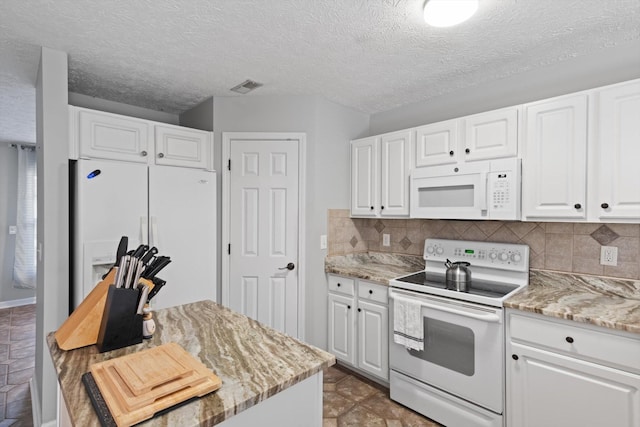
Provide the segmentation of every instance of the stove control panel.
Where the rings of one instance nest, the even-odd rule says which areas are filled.
[[[473,266],[477,266],[507,270],[522,271],[528,271],[529,265],[529,247],[525,245],[502,243],[436,239],[426,239],[424,250],[424,259],[427,261],[439,261],[444,262],[448,259],[453,262],[458,261],[467,261]]]

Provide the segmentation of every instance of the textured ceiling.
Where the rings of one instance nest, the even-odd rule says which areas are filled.
[[[40,45],[69,53],[69,90],[74,92],[171,113],[181,113],[211,96],[235,96],[229,89],[249,77],[265,85],[248,96],[288,94],[321,95],[332,101],[371,114],[533,70],[640,39],[640,0],[482,0],[478,13],[467,23],[447,29],[428,28],[421,19],[422,0],[115,0],[88,1],[66,0],[2,0],[0,7],[0,141],[35,141],[35,85]]]

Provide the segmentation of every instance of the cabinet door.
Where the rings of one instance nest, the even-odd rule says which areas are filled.
[[[355,327],[353,313],[355,309],[354,303],[355,299],[329,293],[328,300],[329,311],[328,316],[328,351],[336,356],[336,358],[352,365],[355,365],[355,349],[354,345]]]
[[[80,157],[87,158],[98,158],[120,160],[141,163],[147,163],[149,146],[149,122],[143,120],[107,113],[85,110],[78,110],[78,133],[80,153]]]
[[[523,163],[522,197],[523,217],[528,220],[542,218],[581,220],[586,218],[586,159],[587,137],[587,95],[575,95],[526,105],[526,122]]]
[[[359,301],[358,312],[358,367],[361,369],[387,381],[389,379],[388,356],[388,307],[363,301]]]
[[[632,221],[637,222],[640,217],[640,80],[606,89],[597,93],[599,109],[596,121],[597,130],[592,152],[594,170],[589,173],[591,180],[589,190],[591,196],[590,212],[595,220],[614,222],[619,221]]]
[[[381,154],[380,214],[383,216],[409,216],[409,188],[410,154],[413,131],[410,130],[383,135],[380,140]]]
[[[212,133],[193,129],[181,128],[171,126],[155,125],[155,142],[156,156],[155,163],[159,165],[164,165],[210,169],[209,160],[212,147]]]
[[[567,427],[600,426],[630,427],[637,426],[640,419],[640,376],[511,342],[510,354],[507,360],[507,425],[514,427],[560,426]],[[515,361],[511,356],[518,357]]]
[[[356,216],[376,216],[378,209],[378,183],[379,179],[378,142],[377,138],[372,137],[351,142],[351,215]]]
[[[416,135],[415,166],[419,167],[448,164],[456,163],[458,158],[457,148],[458,140],[458,120],[448,120],[416,128]]]
[[[463,130],[464,152],[460,154],[461,158],[467,161],[490,159],[508,157],[513,157],[517,156],[518,140],[518,108],[512,107],[469,116],[463,119]]]

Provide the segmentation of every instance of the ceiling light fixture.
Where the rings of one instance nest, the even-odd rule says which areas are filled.
[[[458,24],[467,20],[477,11],[479,0],[426,0],[424,7],[424,18],[427,24],[436,27],[448,27]]]

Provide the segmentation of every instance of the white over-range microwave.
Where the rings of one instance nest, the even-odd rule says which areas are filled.
[[[480,161],[451,165],[417,168],[412,171],[410,179],[410,218],[464,219],[473,220],[519,220],[521,215],[521,160],[514,158]]]

